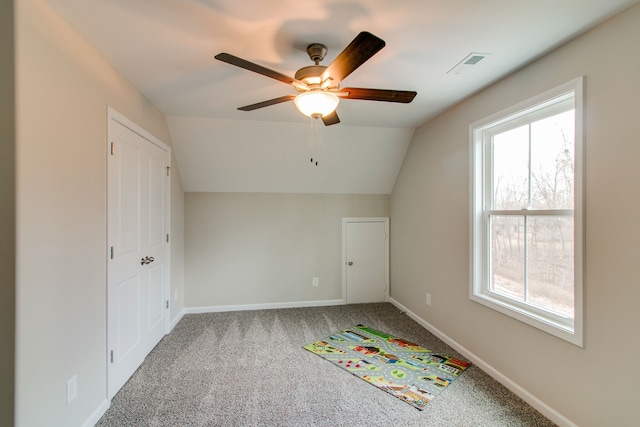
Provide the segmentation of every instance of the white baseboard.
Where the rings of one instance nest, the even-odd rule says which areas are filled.
[[[100,419],[106,412],[110,406],[111,401],[105,399],[87,420],[83,423],[81,427],[91,427],[95,426]]]
[[[430,332],[459,352],[484,371],[541,413],[559,426],[564,427],[578,427],[577,425],[525,389],[459,343],[448,336],[392,298],[388,301],[394,305]]]
[[[183,308],[179,313],[174,320],[171,321],[169,325],[169,329],[166,333],[170,333],[179,322],[184,316],[187,313],[185,308]]]
[[[303,301],[295,302],[273,303],[250,304],[242,305],[207,306],[203,307],[189,307],[184,309],[185,314],[212,313],[217,312],[240,311],[270,309],[293,308],[314,307],[340,305],[344,304],[343,300],[322,300],[318,301]]]

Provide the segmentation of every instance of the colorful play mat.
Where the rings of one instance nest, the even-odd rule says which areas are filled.
[[[304,346],[305,349],[325,359],[383,390],[422,410],[426,405],[469,367],[470,363],[453,357],[437,354],[408,341],[362,325],[358,325],[334,334],[324,339]]]

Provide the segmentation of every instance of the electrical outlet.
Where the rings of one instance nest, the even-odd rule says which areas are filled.
[[[426,299],[425,301],[427,306],[430,306],[431,304],[431,295],[428,293],[426,293]]]
[[[178,291],[176,288],[174,291],[174,301],[177,301],[178,299]]]
[[[67,404],[70,404],[77,396],[77,375],[75,375],[67,381],[66,386],[66,400]]]
[[[315,287],[319,286],[319,279],[318,277],[314,277],[312,282],[312,286]]]

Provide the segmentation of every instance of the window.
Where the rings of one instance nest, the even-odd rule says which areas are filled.
[[[582,317],[583,221],[582,93],[583,79],[579,78],[470,126],[472,183],[471,199],[471,299],[580,346],[583,345]]]

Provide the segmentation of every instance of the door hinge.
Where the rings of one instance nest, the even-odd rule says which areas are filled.
[[[169,300],[167,300],[166,303],[166,309],[169,309]]]
[[[115,154],[115,146],[114,142],[111,142],[110,151],[112,156],[113,155]]]
[[[110,363],[114,363],[114,352],[112,349],[110,352]]]
[[[114,259],[114,246],[111,246],[110,249],[110,259]]]
[[[166,242],[169,243],[169,234],[166,234]]]
[[[167,173],[166,171],[168,177],[169,175],[170,177],[170,169],[172,169],[168,166],[166,167]]]

